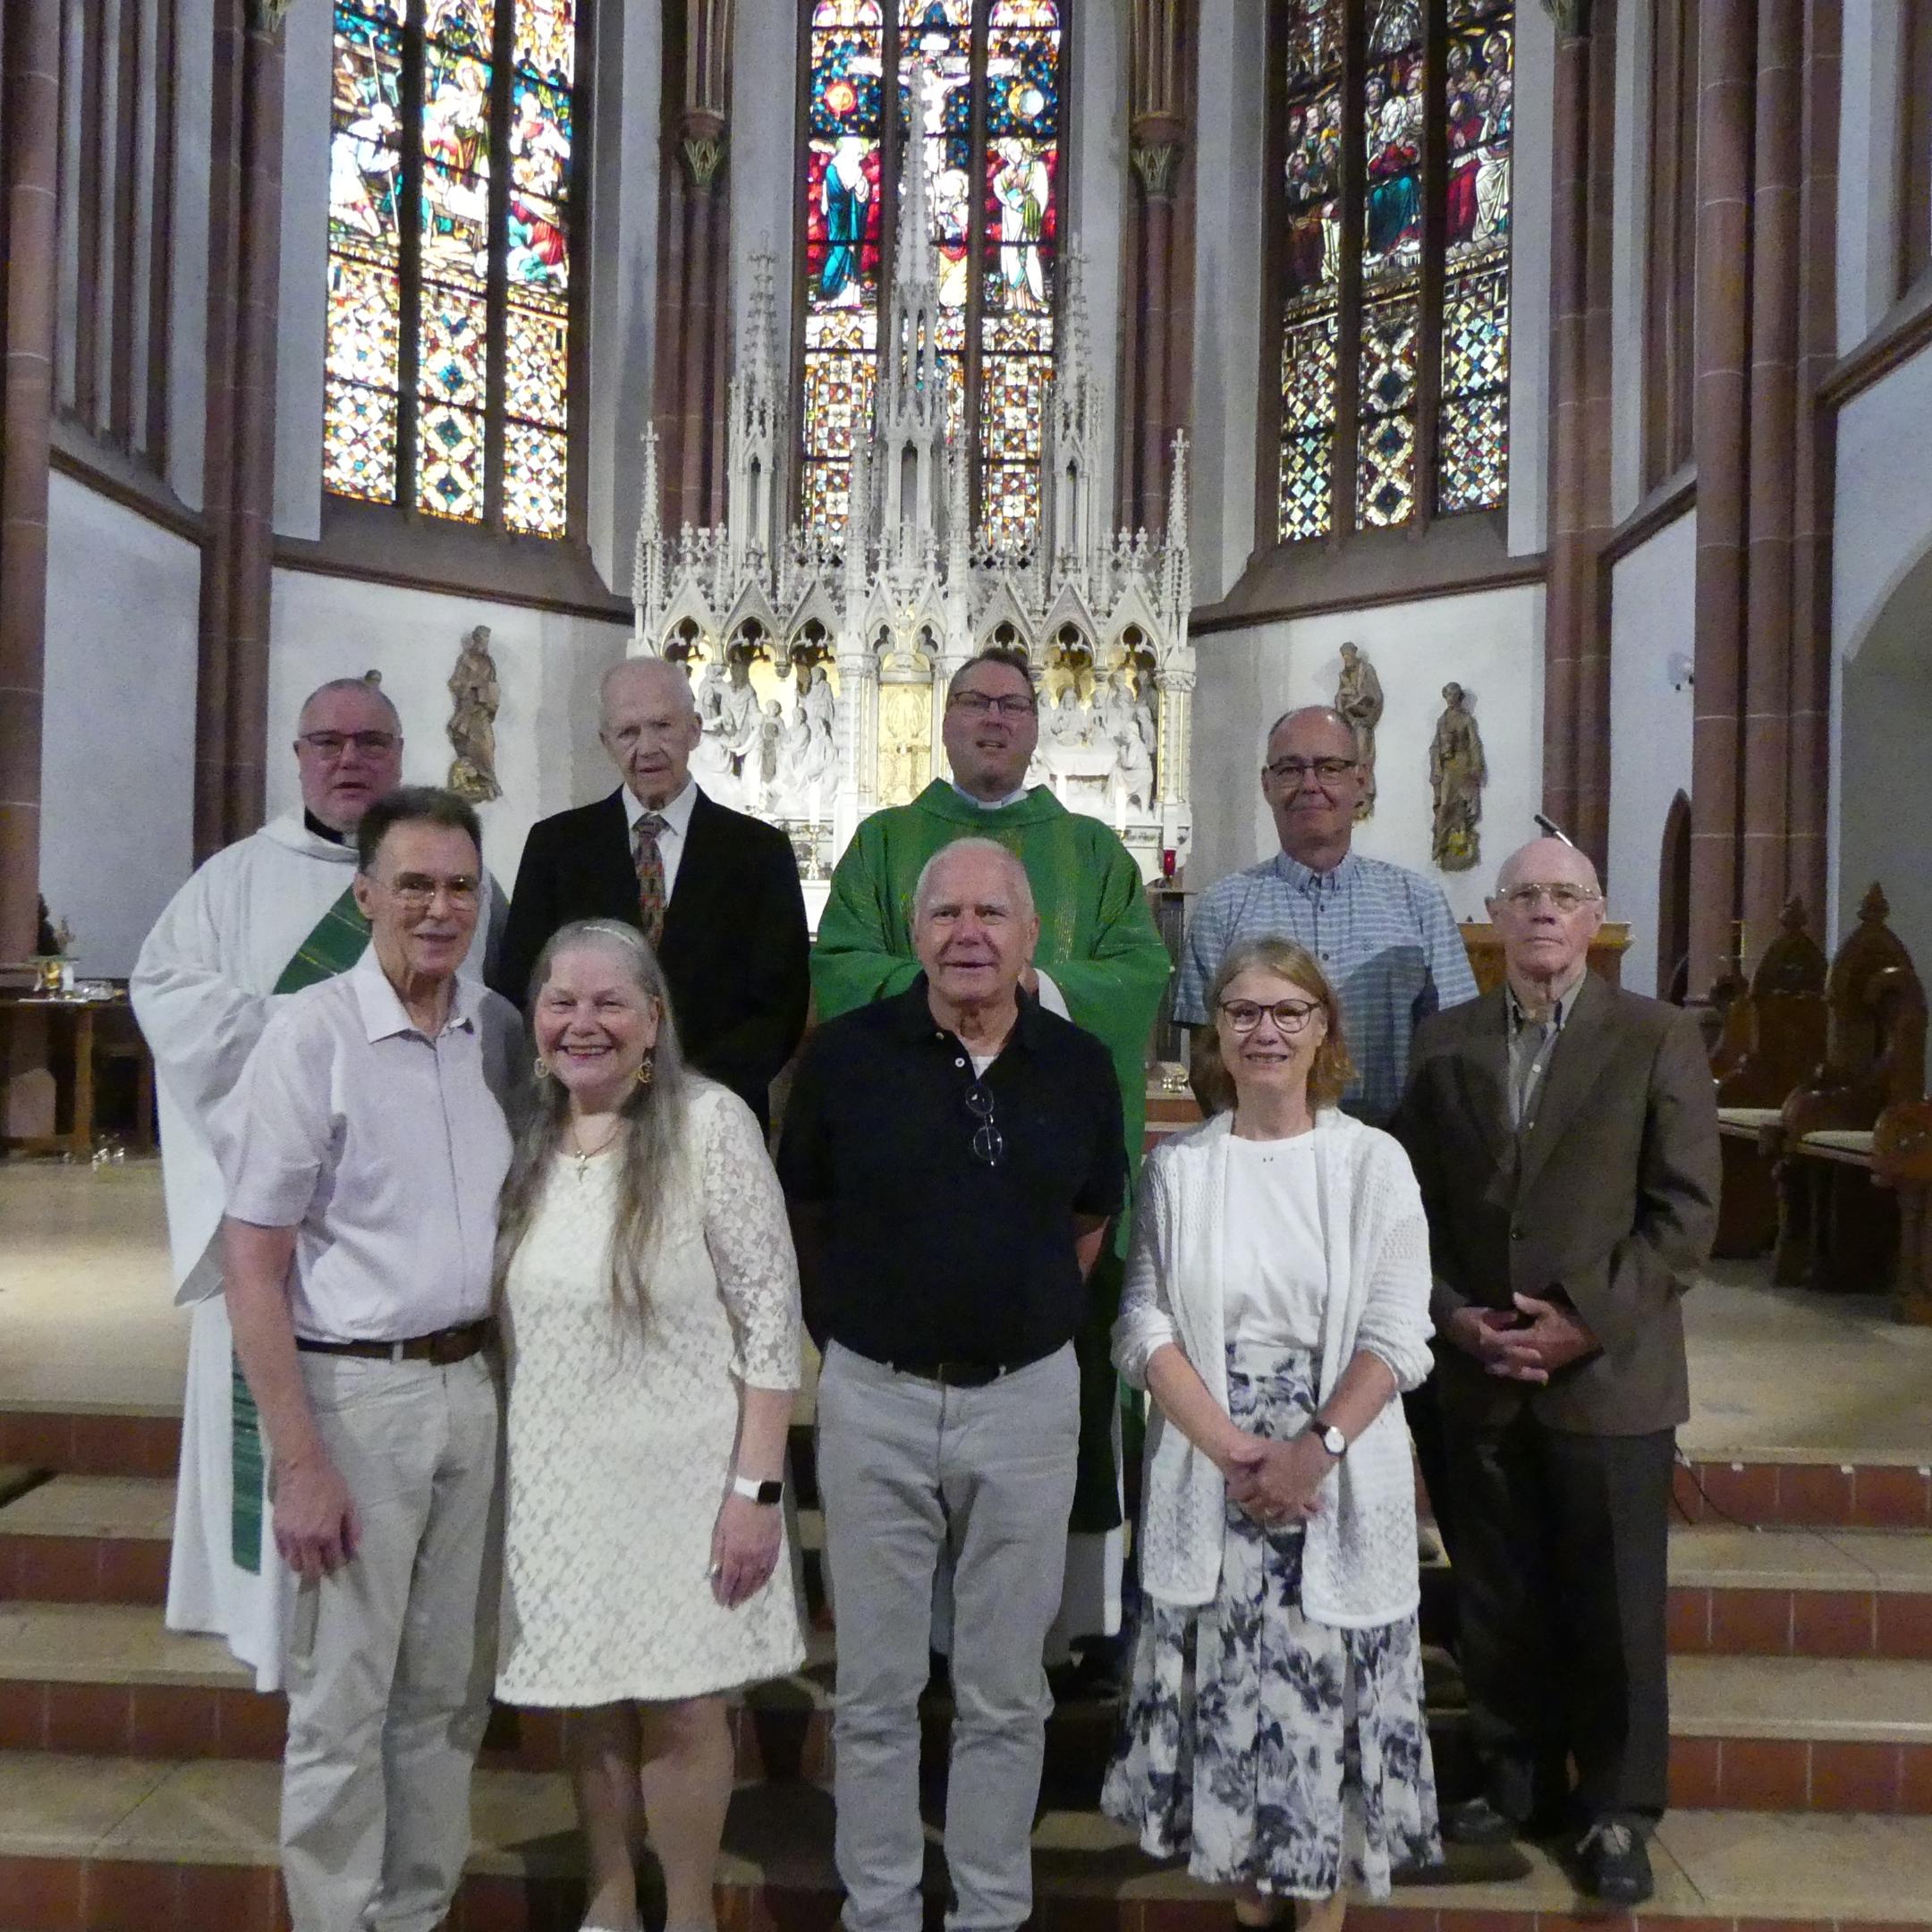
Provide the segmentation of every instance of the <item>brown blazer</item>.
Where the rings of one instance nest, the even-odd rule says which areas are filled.
[[[1682,1010],[1614,988],[1587,973],[1546,1068],[1531,1129],[1519,1142],[1508,1119],[1506,993],[1499,991],[1425,1019],[1415,1033],[1407,1090],[1394,1129],[1411,1157],[1430,1225],[1436,1324],[1470,1302],[1506,1309],[1513,1292],[1564,1294],[1603,1345],[1539,1388],[1492,1377],[1438,1332],[1436,1385],[1445,1415],[1477,1424],[1500,1424],[1528,1402],[1538,1419],[1554,1429],[1592,1435],[1631,1435],[1667,1429],[1687,1419],[1690,1402],[1679,1298],[1708,1253],[1715,1229],[1720,1172],[1714,1088],[1699,1028]]]

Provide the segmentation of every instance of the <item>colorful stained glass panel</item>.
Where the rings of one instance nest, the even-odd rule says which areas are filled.
[[[807,523],[834,529],[843,525],[848,513],[851,460],[856,440],[869,426],[877,373],[877,318],[873,314],[847,312],[807,316],[802,418],[804,436],[803,513]]]
[[[507,408],[511,415],[562,428],[566,420],[568,329],[566,311],[511,304],[508,310]]]
[[[1413,513],[1415,499],[1416,396],[1420,303],[1415,296],[1399,296],[1365,304],[1361,329],[1357,520],[1359,527],[1386,526],[1406,522]]]
[[[1446,292],[1443,326],[1443,380],[1439,436],[1439,505],[1445,512],[1493,507],[1504,502],[1507,486],[1510,295],[1507,266],[1502,265],[1482,275],[1459,278]]]
[[[487,302],[479,295],[431,284],[424,286],[420,310],[419,385],[423,396],[479,407],[484,402],[487,357]]]
[[[343,6],[336,10],[332,84],[330,172],[330,233],[332,242],[353,241],[391,255],[398,244],[398,202],[401,182],[400,109],[402,46],[401,35]]]
[[[324,487],[336,494],[381,502],[394,501],[396,485],[397,403],[395,395],[328,376],[325,381]]]
[[[573,80],[576,24],[574,0],[516,0],[513,56],[516,64],[559,86],[568,88]]]
[[[1284,431],[1281,448],[1278,502],[1279,534],[1284,541],[1327,535],[1332,527],[1333,480],[1338,323],[1332,313],[1285,331],[1283,350]]]
[[[418,416],[418,507],[438,515],[459,520],[476,521],[483,514],[483,419],[478,411],[425,402]]]
[[[559,89],[520,76],[513,81],[510,146],[513,183],[527,192],[550,199],[560,195],[567,179],[572,140],[569,96]]]
[[[530,424],[512,422],[505,427],[505,521],[515,530],[556,538],[564,534],[567,523],[567,441],[563,434]]]

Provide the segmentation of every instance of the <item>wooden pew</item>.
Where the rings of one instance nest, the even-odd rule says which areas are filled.
[[[1860,906],[1858,923],[1840,948],[1827,979],[1826,1061],[1784,1102],[1777,1126],[1765,1134],[1775,1157],[1780,1214],[1773,1280],[1830,1290],[1868,1292],[1893,1283],[1899,1253],[1899,1217],[1894,1192],[1872,1186],[1877,1123],[1886,1109],[1924,1101],[1925,992],[1905,949],[1885,924],[1889,905],[1876,882]]]
[[[1793,897],[1781,913],[1779,931],[1767,946],[1749,984],[1730,1001],[1713,1061],[1724,1169],[1719,1224],[1714,1252],[1724,1258],[1756,1256],[1773,1246],[1777,1230],[1777,1197],[1772,1158],[1762,1145],[1765,1130],[1778,1125],[1785,1099],[1818,1067],[1826,1051],[1827,961],[1809,931],[1803,902]]]
[[[1890,1105],[1881,1114],[1874,1129],[1873,1180],[1894,1191],[1898,1203],[1899,1247],[1894,1293],[1899,1318],[1919,1325],[1932,1325],[1932,1100]]]

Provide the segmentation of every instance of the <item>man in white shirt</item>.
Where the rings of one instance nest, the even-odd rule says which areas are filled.
[[[284,1885],[295,1932],[339,1932],[364,1925],[428,1932],[449,1911],[469,1844],[469,1784],[493,1682],[499,1555],[499,1398],[489,1318],[496,1198],[512,1157],[503,1106],[521,1035],[513,1011],[496,996],[457,978],[483,899],[479,830],[473,809],[449,792],[418,786],[392,792],[361,816],[353,896],[369,924],[369,950],[351,970],[297,993],[274,1013],[214,1127],[227,1191],[222,1268],[237,1355],[259,1411],[269,1459],[274,1548],[301,1582],[285,1657],[289,1708],[281,1824]]]
[[[209,859],[176,894],[145,941],[130,984],[134,1012],[155,1057],[167,1218],[178,1302],[193,1308],[166,1614],[169,1628],[220,1634],[255,1673],[258,1690],[280,1688],[283,1632],[293,1587],[286,1567],[262,1558],[262,1457],[254,1406],[235,1371],[216,1241],[225,1191],[210,1134],[210,1116],[233,1089],[273,1009],[287,995],[351,968],[367,945],[367,924],[353,898],[354,834],[366,809],[398,784],[404,744],[396,710],[380,688],[359,677],[325,682],[300,708],[293,743],[302,805]],[[487,936],[480,919],[463,971],[479,979]]]
[[[690,773],[702,728],[684,668],[666,660],[638,657],[614,665],[602,682],[600,738],[624,783],[607,798],[538,822],[526,840],[493,986],[520,1004],[528,996],[530,977],[545,944],[565,923],[585,918],[618,919],[644,931],[664,966],[681,1046],[691,1065],[734,1090],[767,1123],[769,1084],[791,1057],[802,1033],[808,1002],[808,930],[794,853],[782,831],[708,798]]]

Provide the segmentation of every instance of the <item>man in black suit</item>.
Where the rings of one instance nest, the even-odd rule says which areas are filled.
[[[608,798],[539,821],[528,834],[493,985],[521,1005],[541,947],[566,922],[593,917],[623,920],[643,930],[658,953],[671,991],[679,1040],[691,1064],[738,1093],[767,1123],[770,1082],[789,1060],[802,1033],[809,998],[807,924],[792,845],[778,829],[712,801],[689,777],[689,763],[702,732],[682,667],[658,658],[627,658],[606,673],[601,691],[600,739],[625,780]]]

